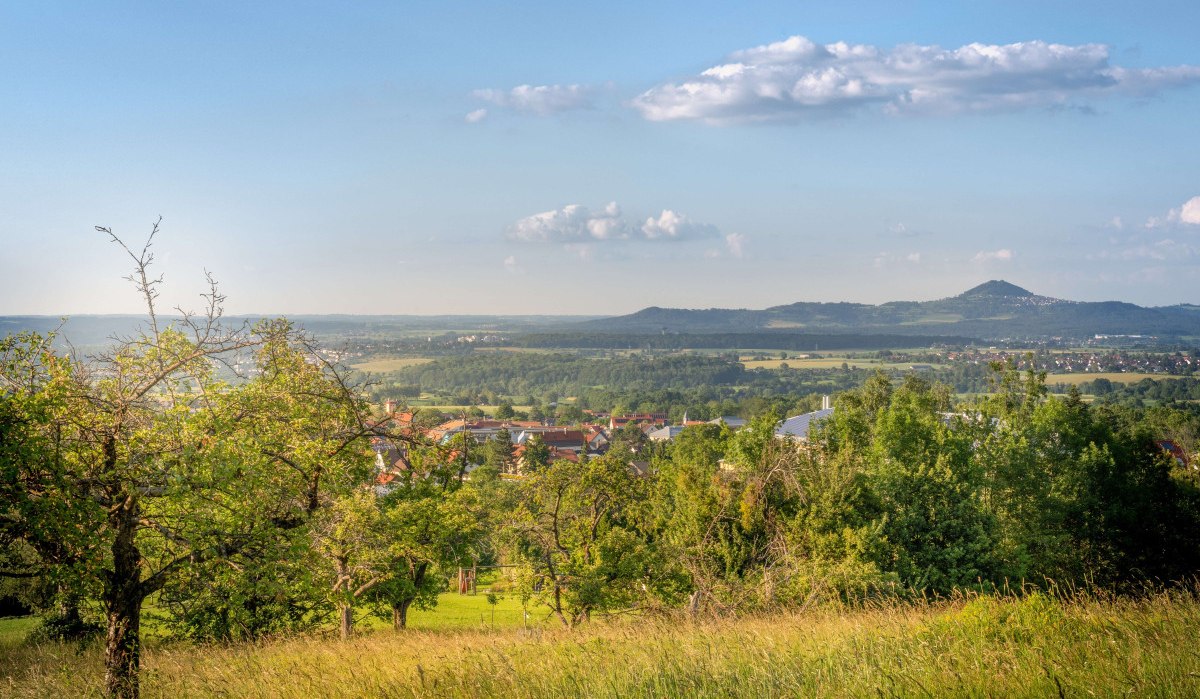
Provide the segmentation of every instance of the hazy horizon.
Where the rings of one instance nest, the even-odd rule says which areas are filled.
[[[161,305],[199,308],[205,268],[219,281],[235,315],[620,315],[647,307],[762,308],[802,301],[924,301],[953,296],[990,279],[1005,279],[1038,294],[1079,301],[1120,300],[1151,307],[1200,301],[1200,154],[1195,115],[1200,113],[1200,4],[1164,1],[1126,6],[987,2],[958,5],[877,3],[613,3],[592,7],[550,3],[418,5],[369,2],[348,7],[221,2],[181,5],[35,3],[6,7],[0,27],[3,169],[0,173],[0,315],[137,314],[141,309],[123,252],[92,227],[105,225],[137,247],[161,214],[156,271],[165,275]]]
[[[482,313],[469,311],[448,313],[387,313],[341,312],[317,313],[300,310],[289,312],[263,312],[249,311],[224,314],[228,317],[245,318],[290,316],[295,317],[402,317],[429,318],[441,317],[550,318],[591,318],[627,315],[652,307],[664,307],[660,304],[648,303],[637,308],[610,313],[524,313],[520,312]],[[970,291],[973,287],[956,293],[924,299],[893,299],[875,303],[850,301],[846,299],[795,299],[761,307],[739,306],[687,306],[669,307],[687,310],[728,309],[761,310],[775,306],[782,306],[794,303],[836,303],[843,302],[879,305],[894,302],[924,302],[945,299]],[[78,317],[116,317],[133,318],[144,316],[144,312],[132,311],[126,312],[100,313],[18,313],[0,314],[0,317],[35,317],[39,318]],[[1119,298],[1073,299],[1058,299],[1076,302],[1100,302],[1104,301],[1129,302]],[[160,315],[178,318],[177,308],[164,310]],[[1046,296],[1032,289],[1016,284],[1035,295]],[[1158,306],[1195,305],[1185,301],[1172,304]],[[987,280],[1005,282],[1009,280]]]

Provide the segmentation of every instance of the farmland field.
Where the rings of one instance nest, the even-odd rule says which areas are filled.
[[[394,357],[390,358],[378,358],[352,365],[354,369],[365,372],[382,373],[394,371],[408,367],[420,365],[433,361],[432,359],[420,357]]]
[[[1103,378],[1115,383],[1135,383],[1147,378],[1160,380],[1164,379],[1179,378],[1164,374],[1129,372],[1074,372],[1076,373],[1050,374],[1046,376],[1046,384],[1050,386],[1057,384],[1077,385]]]

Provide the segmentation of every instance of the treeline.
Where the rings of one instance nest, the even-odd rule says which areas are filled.
[[[555,413],[548,405],[563,396],[578,396],[578,407],[621,411],[685,412],[697,416],[728,414],[748,416],[761,412],[763,404],[775,404],[788,411],[788,400],[822,393],[829,394],[857,387],[871,375],[871,369],[850,366],[825,369],[745,369],[732,354],[718,356],[690,353],[662,355],[648,354],[594,356],[569,353],[471,352],[388,373],[368,388],[373,400],[417,398],[424,390],[444,396],[453,404],[497,405],[507,401],[539,406],[544,417]],[[1179,408],[1200,410],[1200,406],[1189,406],[1189,401],[1200,401],[1200,382],[1193,377],[1147,379],[1126,386],[1102,377],[1079,385],[1082,392],[1107,400],[1137,405],[1147,401],[1172,404]],[[945,384],[960,394],[988,393],[995,388],[996,374],[986,362],[957,362],[922,372],[923,376]],[[1065,393],[1070,386],[1056,383],[1053,373],[1046,380],[1055,393]]]
[[[785,412],[800,403],[807,404],[806,396],[839,392],[861,384],[871,373],[865,369],[780,370],[746,369],[735,357],[692,354],[613,356],[599,358],[563,353],[487,352],[444,358],[386,374],[368,388],[371,396],[376,402],[389,398],[403,400],[428,392],[444,396],[448,402],[461,405],[499,405],[506,402],[537,407],[539,417],[553,416],[557,409],[549,405],[566,396],[576,397],[575,407],[618,412],[666,412],[680,418],[684,412],[699,420],[728,415],[752,416],[772,405]]]
[[[734,385],[746,380],[746,371],[741,364],[724,358],[700,355],[640,356],[615,357],[601,361],[564,353],[493,352],[442,358],[434,362],[405,368],[390,375],[400,382],[419,385],[426,390],[453,391],[476,391],[489,390],[508,395],[524,395],[549,391],[569,392],[587,386],[613,386],[625,389],[652,388],[677,389],[700,385]]]
[[[816,334],[783,329],[776,331],[765,331],[741,333],[690,333],[664,332],[659,334],[586,332],[530,333],[514,336],[510,342],[511,346],[533,348],[621,349],[768,349],[810,351],[821,351],[851,349],[883,349],[921,347],[935,345],[970,346],[980,342],[975,338],[955,336],[832,333]]]
[[[1185,410],[1200,410],[1200,379],[1192,377],[1160,379],[1147,378],[1131,384],[1121,384],[1102,378],[1080,384],[1079,390],[1102,398],[1108,401],[1126,404],[1140,405],[1146,401],[1152,401]]]
[[[911,376],[897,387],[883,374],[839,398],[835,414],[806,446],[777,440],[769,416],[736,433],[711,425],[693,427],[653,456],[650,476],[631,475],[622,456],[599,458],[582,465],[558,462],[509,487],[507,550],[542,586],[538,595],[569,625],[595,614],[637,607],[729,613],[815,603],[822,599],[858,600],[880,596],[947,595],[953,591],[1095,586],[1124,591],[1189,579],[1200,570],[1200,491],[1195,472],[1181,469],[1154,444],[1162,428],[1142,413],[1114,406],[1090,407],[1075,396],[1049,399],[1039,378],[1009,372],[996,396],[955,408],[945,388]]]

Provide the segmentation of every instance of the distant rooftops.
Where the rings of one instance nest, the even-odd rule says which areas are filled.
[[[775,431],[775,437],[783,439],[807,440],[811,429],[814,425],[831,416],[834,412],[833,408],[826,408],[786,419]]]

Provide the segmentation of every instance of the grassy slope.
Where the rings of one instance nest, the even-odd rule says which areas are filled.
[[[1196,628],[1200,628],[1200,603],[1193,594],[1178,594],[1139,601],[1107,600],[1061,604],[1039,595],[1021,601],[984,599],[936,606],[907,606],[852,612],[825,611],[699,624],[635,621],[596,623],[573,633],[550,627],[528,633],[520,630],[373,633],[346,643],[317,638],[235,647],[160,646],[146,651],[144,693],[146,697],[211,696],[284,697],[404,697],[417,696],[604,697],[945,696],[1195,696],[1200,690],[1200,655],[1195,650]],[[6,648],[0,656],[0,695],[18,697],[71,696],[89,693],[101,677],[99,652],[60,646]]]

